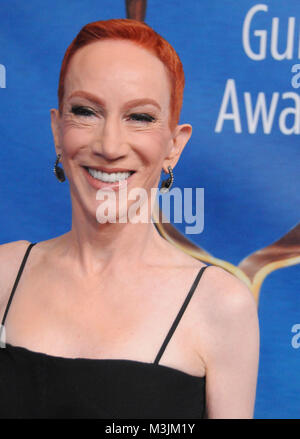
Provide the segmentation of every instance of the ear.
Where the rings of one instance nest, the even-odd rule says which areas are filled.
[[[173,169],[175,167],[185,146],[189,140],[191,136],[192,132],[192,126],[189,124],[183,124],[181,125],[177,125],[175,129],[173,134],[172,145],[170,151],[168,155],[165,159],[163,163],[163,167],[166,173],[168,172],[166,168],[170,165]]]
[[[60,139],[60,117],[59,110],[55,109],[51,109],[50,111],[51,119],[51,126],[54,142],[56,153],[57,154],[61,153],[61,149],[60,144],[61,144]]]

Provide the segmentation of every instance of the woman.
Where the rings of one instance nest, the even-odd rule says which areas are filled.
[[[182,418],[251,418],[253,414],[257,376],[259,336],[256,305],[251,293],[243,283],[221,268],[205,265],[178,250],[160,236],[151,221],[150,191],[158,186],[161,170],[171,173],[166,188],[172,183],[172,172],[193,130],[189,124],[178,125],[184,82],[182,65],[174,49],[147,25],[136,21],[119,19],[90,23],[83,28],[67,50],[62,65],[59,84],[59,110],[51,109],[51,116],[56,154],[55,173],[59,181],[69,180],[72,205],[72,229],[62,236],[35,244],[24,241],[13,242],[0,246],[1,302],[1,319],[6,331],[6,345],[0,352],[0,417],[9,417]],[[134,204],[129,195],[135,188],[147,193],[143,206],[149,205],[147,221],[138,222],[128,215]],[[115,207],[114,215],[104,210],[104,193],[114,195],[105,207]]]

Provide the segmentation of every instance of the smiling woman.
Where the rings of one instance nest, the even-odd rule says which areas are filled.
[[[0,417],[63,418],[209,418],[252,417],[254,404],[258,361],[258,325],[255,301],[246,286],[223,269],[203,264],[173,246],[159,235],[153,224],[151,194],[157,188],[162,170],[171,175],[164,188],[170,188],[173,181],[173,169],[191,135],[192,127],[188,124],[178,124],[183,93],[184,77],[182,66],[177,54],[170,44],[144,23],[121,19],[90,23],[81,30],[67,50],[62,65],[59,84],[59,109],[51,109],[51,120],[56,153],[55,174],[61,182],[68,178],[72,203],[72,226],[70,231],[53,239],[36,243],[20,241],[0,246],[0,299],[2,323],[6,336],[5,346],[0,351]],[[131,195],[143,191],[143,204],[149,206],[147,221],[141,222],[127,215],[136,200]],[[99,209],[104,202],[102,195],[112,194],[116,221],[109,221],[105,215],[99,217]]]

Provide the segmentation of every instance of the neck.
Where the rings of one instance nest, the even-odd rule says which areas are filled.
[[[122,271],[127,269],[132,271],[132,267],[138,268],[152,263],[159,258],[161,249],[165,246],[166,242],[159,234],[154,225],[149,218],[148,222],[138,223],[127,222],[125,223],[108,223],[101,224],[83,214],[78,214],[73,211],[72,218],[72,228],[70,232],[65,235],[67,242],[68,251],[77,266],[76,271],[83,276],[93,275],[106,270],[116,272],[122,267]]]

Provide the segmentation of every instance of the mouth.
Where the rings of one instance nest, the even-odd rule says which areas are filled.
[[[114,168],[110,169],[106,168],[100,168],[85,166],[83,167],[88,175],[89,182],[94,182],[103,185],[107,186],[118,185],[119,183],[127,181],[136,171],[118,168]]]

